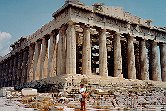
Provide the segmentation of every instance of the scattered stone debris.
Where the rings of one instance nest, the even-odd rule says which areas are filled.
[[[83,79],[80,83],[84,82],[87,83],[86,86],[88,92],[90,93],[86,100],[86,107],[87,111],[98,110],[102,111],[119,110],[132,110],[130,109],[137,110],[166,110],[166,90],[165,86],[159,87],[160,85],[154,83],[150,81],[145,81],[140,83],[136,80],[123,82],[115,83],[113,82],[108,85],[96,84],[92,84],[88,83],[87,79]],[[72,89],[68,92],[63,92],[68,90],[63,90],[62,92],[40,93],[31,94],[32,89],[28,88],[23,89],[21,92],[19,91],[8,90],[5,97],[1,97],[0,100],[4,102],[0,103],[0,110],[6,111],[7,109],[11,108],[15,111],[30,111],[36,109],[42,111],[47,111],[51,110],[56,111],[60,110],[69,111],[76,111],[80,109],[79,92],[79,87],[74,86],[76,87],[69,88]],[[38,90],[33,89],[36,91]],[[22,92],[25,91],[24,93]]]

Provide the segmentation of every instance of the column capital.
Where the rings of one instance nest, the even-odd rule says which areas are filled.
[[[35,44],[35,42],[34,42],[29,45],[29,46],[33,47]]]
[[[152,40],[151,43],[153,45],[157,45],[159,43],[154,40]]]
[[[59,29],[59,33],[62,34],[64,34],[65,33],[67,28],[66,25],[62,25]]]
[[[41,40],[42,42],[46,40],[46,37],[45,36],[41,38]]]
[[[37,40],[36,40],[35,44],[38,43],[36,44],[41,44],[42,40],[43,39],[39,39]]]
[[[107,31],[107,29],[103,28],[98,28],[97,30],[102,33]]]
[[[144,38],[141,38],[140,41],[148,41]]]
[[[105,32],[108,30],[104,28],[105,29],[100,29],[100,31]]]
[[[70,26],[75,25],[75,24],[76,23],[71,20],[67,22],[67,26],[68,25]]]
[[[120,32],[116,32],[115,30],[114,35],[116,36],[120,36],[122,34]]]
[[[108,30],[106,28],[96,27],[95,26],[96,31],[100,32],[103,33],[101,32],[106,32]]]
[[[91,26],[88,24],[84,24],[80,26],[81,28],[86,29],[90,29]]]
[[[58,35],[59,31],[60,30],[56,29],[52,31],[49,35],[51,36]]]

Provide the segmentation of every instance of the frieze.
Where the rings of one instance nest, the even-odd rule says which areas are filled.
[[[72,15],[73,21],[76,22],[81,22],[85,24],[89,24],[93,27],[94,26],[101,27],[101,28],[105,27],[111,30],[118,31],[124,33],[129,33],[129,32],[134,36],[136,37],[137,36],[143,37],[148,36],[148,39],[154,39],[154,36],[160,36],[162,35],[158,33],[158,30],[152,32],[150,26],[144,22],[147,21],[136,16],[132,16],[130,13],[126,13],[126,17],[130,18],[130,22],[125,20],[124,21],[117,18],[109,17],[105,15],[103,15],[99,13],[86,12],[86,13],[82,10],[76,9],[72,9],[72,12],[75,12]],[[130,24],[130,27],[128,27],[128,24]],[[144,25],[146,26],[143,26]]]

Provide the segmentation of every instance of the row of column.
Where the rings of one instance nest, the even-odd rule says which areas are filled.
[[[15,54],[17,55],[12,55],[11,57],[7,59],[2,62],[1,61],[0,68],[0,79],[1,83],[0,86],[12,86],[27,82],[27,77],[28,73],[27,75],[28,61],[28,50],[30,49],[26,48],[23,50],[22,50],[18,53]]]
[[[3,82],[1,82],[1,86],[8,86],[25,83],[25,82],[29,82],[34,80],[38,80],[55,76],[56,74],[60,75],[65,74],[76,74],[76,35],[75,24],[72,22],[67,23],[69,24],[64,25],[57,31],[51,34],[46,36],[32,44],[24,50],[16,54],[7,60],[3,61],[0,65],[0,69],[1,79]],[[162,77],[160,78],[159,72],[158,55],[157,43],[154,41],[152,41],[151,56],[150,64],[152,75],[152,80],[161,80],[166,81],[166,45],[163,43],[161,43],[160,48],[160,55],[161,73]],[[90,27],[86,25],[82,26],[83,30],[83,38],[82,61],[82,73],[88,75],[92,73],[91,70],[91,38]],[[108,76],[107,55],[107,38],[106,34],[107,30],[105,29],[97,29],[99,36],[99,75],[104,76]],[[114,73],[114,77],[119,77],[122,73],[122,67],[121,40],[121,34],[115,31],[114,36]],[[134,52],[134,43],[133,41],[134,37],[127,35],[127,58],[128,79],[136,79],[135,57]],[[139,45],[140,43],[140,52],[141,80],[149,80],[148,70],[147,59],[145,39],[141,39]],[[59,39],[57,42],[57,36],[59,32]],[[48,47],[48,41],[50,38],[50,44]]]
[[[44,78],[52,77],[56,75],[56,51],[57,47],[56,40],[57,32],[55,32],[51,34],[46,36],[41,39],[36,41],[36,43],[35,43],[30,46],[29,59],[29,65],[28,69],[29,77],[29,81],[45,79]],[[50,39],[50,43],[48,47],[48,42]]]
[[[158,50],[157,43],[158,42],[152,41],[151,46],[151,57],[149,60],[149,67],[151,67],[151,72],[152,80],[159,81],[166,81],[166,44],[162,43],[160,43],[160,56],[161,72],[161,76],[160,78],[159,64],[158,59],[159,61],[158,52],[159,54]],[[106,42],[107,44],[106,37],[106,29],[102,29],[100,30],[99,31],[99,75],[104,76],[108,76],[107,57],[107,51]],[[82,64],[83,74],[91,74],[91,53],[90,34],[89,27],[86,27],[85,25],[84,30],[83,49]],[[133,41],[134,37],[133,37],[128,34],[127,37],[127,59],[128,79],[136,79],[136,71],[135,62],[134,47],[134,43]],[[121,41],[120,43],[121,38],[121,34],[116,32],[114,34],[114,77],[116,77],[121,76],[122,72],[122,62],[121,45]],[[141,69],[140,67],[141,73],[141,80],[149,80],[148,70],[147,57],[146,41],[143,39],[141,39],[139,45],[140,43],[140,63]]]

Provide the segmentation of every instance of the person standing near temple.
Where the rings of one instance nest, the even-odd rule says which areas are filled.
[[[79,93],[80,93],[79,97],[81,105],[81,110],[85,110],[85,100],[88,95],[88,93],[86,93],[86,89],[84,85],[85,84],[80,84],[80,88]]]

